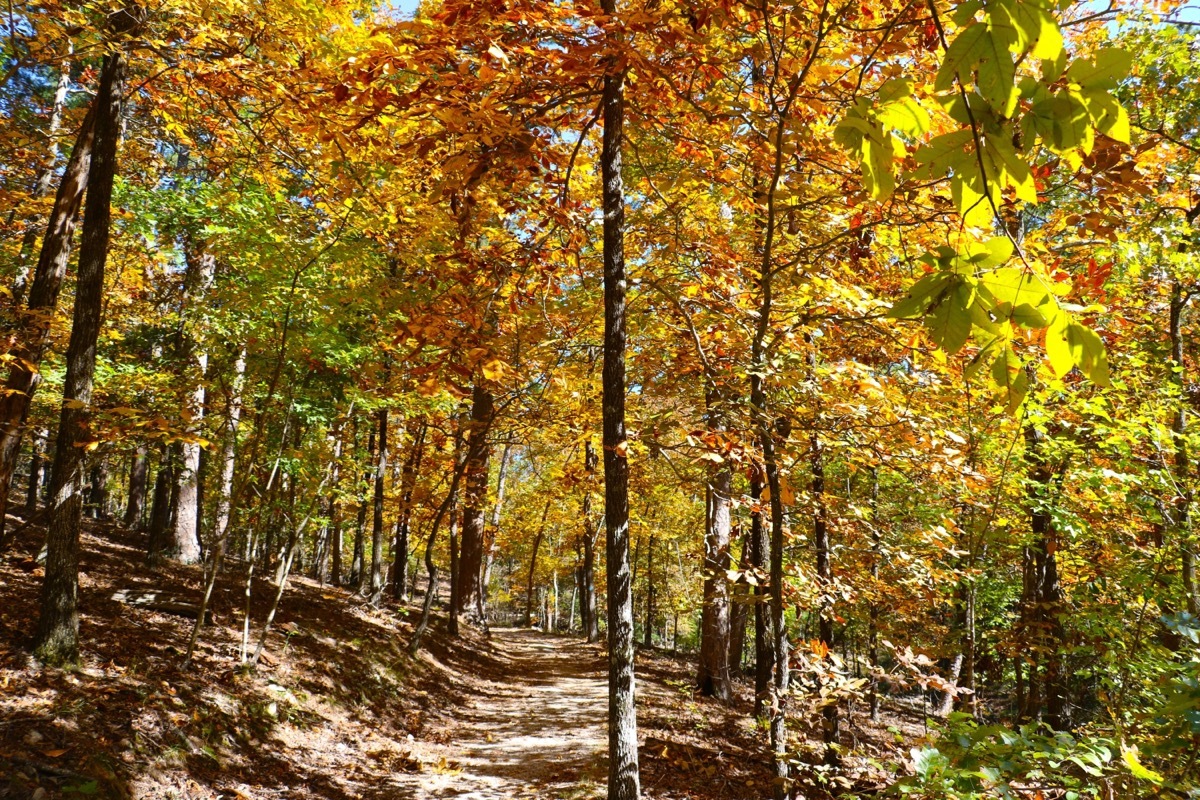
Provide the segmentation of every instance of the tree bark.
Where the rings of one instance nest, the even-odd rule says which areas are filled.
[[[732,496],[732,470],[726,454],[716,453],[723,460],[711,466],[709,472],[704,550],[704,576],[700,650],[697,683],[701,695],[728,701],[732,694],[729,671],[731,627],[728,580]],[[716,389],[710,388],[707,392],[709,433],[719,442],[726,429],[723,405],[724,399]]]
[[[70,84],[70,60],[64,60],[61,66],[47,131],[47,138],[50,143],[45,161],[36,178],[30,194],[30,200],[39,200],[49,193],[59,155],[57,134],[61,124],[62,116]],[[11,301],[13,308],[19,309],[24,301],[24,297],[29,285],[30,257],[40,229],[44,220],[38,215],[26,222],[26,228],[19,250],[16,276],[14,282]],[[9,217],[10,224],[15,216],[15,210]]]
[[[388,410],[384,408],[377,412],[378,428],[374,482],[372,533],[372,550],[369,595],[371,605],[377,607],[381,604],[385,587],[383,567],[384,511],[385,480],[387,465],[388,441]]]
[[[818,431],[814,428],[810,437],[811,491],[814,508],[814,543],[816,558],[816,570],[823,598],[830,598],[832,590],[833,575],[830,557],[831,551],[826,508],[825,488],[824,450]],[[840,704],[835,701],[827,704],[823,710],[823,741],[826,745],[824,759],[825,763],[836,766],[841,762],[839,749],[840,729]],[[828,599],[822,599],[819,610],[818,636],[823,648],[832,655],[834,643],[834,625],[832,604]]]
[[[37,431],[33,437],[31,444],[30,466],[25,506],[25,516],[27,520],[32,518],[36,511],[45,466],[45,462],[43,450],[47,436],[46,431]]]
[[[584,552],[582,568],[581,604],[581,620],[583,624],[586,640],[590,643],[598,642],[600,638],[595,578],[595,553],[597,530],[592,515],[591,485],[598,465],[598,457],[590,440],[585,443],[585,490],[582,510],[583,524],[583,540]]]
[[[134,453],[131,462],[127,503],[123,519],[124,525],[130,528],[136,528],[140,527],[144,509],[148,485],[148,449],[146,445],[139,444]]]
[[[529,628],[532,624],[532,615],[534,583],[538,555],[544,534],[548,515],[552,502],[547,500],[534,541],[526,583],[526,601],[523,625]]]
[[[484,551],[485,511],[489,481],[489,465],[490,447],[487,440],[494,411],[493,394],[477,382],[473,391],[471,414],[468,429],[469,443],[469,459],[465,476],[458,582],[457,608],[459,612],[474,618],[482,605],[482,588],[481,581]]]
[[[1178,532],[1181,551],[1181,579],[1186,609],[1194,617],[1200,614],[1200,597],[1197,586],[1195,542],[1192,535],[1190,513],[1193,496],[1190,458],[1187,443],[1187,398],[1185,394],[1185,369],[1182,315],[1191,297],[1176,279],[1172,286],[1169,329],[1171,348],[1171,379],[1177,393],[1176,403],[1171,426],[1174,445],[1173,459],[1174,463],[1175,498],[1173,506],[1173,523]]]
[[[96,103],[94,151],[88,179],[90,185],[85,209],[72,328],[67,354],[62,406],[54,462],[47,539],[47,555],[35,652],[44,663],[58,665],[77,662],[79,654],[78,641],[79,619],[77,605],[80,530],[82,509],[82,470],[84,451],[91,435],[88,429],[98,337],[100,333],[105,274],[110,230],[112,189],[115,176],[125,67],[124,55],[118,52],[105,56]]]
[[[82,124],[56,195],[29,293],[28,312],[19,323],[19,331],[11,353],[18,358],[12,362],[4,389],[0,394],[0,553],[6,548],[5,519],[13,475],[31,400],[42,378],[36,370],[49,344],[52,320],[68,265],[76,222],[88,183],[95,139],[98,98],[93,103]]]
[[[394,566],[393,597],[398,601],[408,600],[409,590],[407,578],[413,497],[423,455],[427,430],[427,422],[422,418],[418,423],[411,448],[402,470],[401,479],[401,500],[397,524],[397,533],[393,561]]]
[[[626,296],[627,288],[624,249],[624,194],[622,174],[625,71],[612,62],[606,63],[601,102],[603,121],[601,156],[603,231],[604,301],[605,319],[603,369],[603,448],[604,452],[609,680],[609,800],[635,800],[640,794],[635,697],[633,608],[629,555],[628,461],[626,452],[625,407]],[[606,36],[609,44],[616,45],[616,0],[602,0],[602,11],[612,20]]]
[[[246,364],[246,349],[242,346],[233,364],[233,375],[226,406],[226,418],[222,444],[220,478],[214,528],[215,535],[219,537],[223,532],[228,530],[232,516],[232,505],[236,464],[237,440],[242,410],[242,397]]]
[[[155,477],[149,526],[148,539],[147,562],[152,569],[160,568],[169,545],[167,540],[171,522],[171,494],[174,483],[172,458],[169,447],[163,447],[160,456],[160,465]]]

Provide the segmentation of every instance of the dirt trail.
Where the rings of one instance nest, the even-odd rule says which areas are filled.
[[[450,730],[450,741],[425,757],[445,760],[445,766],[415,775],[395,776],[396,797],[430,800],[434,798],[459,798],[463,800],[494,800],[498,798],[587,798],[602,794],[605,774],[607,695],[603,663],[595,648],[578,640],[519,629],[495,629],[491,632],[496,661],[495,674],[486,674],[474,690],[475,699],[459,712],[458,723]]]

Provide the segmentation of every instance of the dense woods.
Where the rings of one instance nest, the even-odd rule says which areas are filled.
[[[487,649],[490,635],[517,626],[603,646],[607,667],[607,798],[676,797],[640,773],[676,745],[639,731],[643,663],[686,665],[686,695],[739,718],[768,779],[731,797],[1190,797],[1200,790],[1200,609],[1195,514],[1200,210],[1200,22],[1173,2],[1076,3],[1071,0],[646,0],[375,3],[370,0],[179,0],[163,4],[18,0],[0,12],[0,268],[5,388],[0,395],[0,561],[36,576],[40,595],[9,588],[38,612],[0,625],[8,677],[42,681],[104,662],[79,617],[114,619],[140,606],[190,620],[162,641],[177,669],[269,670],[317,600],[344,597],[363,615],[392,614],[395,660]],[[90,609],[80,582],[90,536],[130,542],[128,568],[188,587]],[[328,663],[356,659],[369,634],[333,630]],[[537,671],[538,639],[507,638],[516,662]],[[868,729],[896,737],[886,755],[861,743]]]

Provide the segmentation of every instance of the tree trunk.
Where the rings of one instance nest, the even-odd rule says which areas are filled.
[[[147,564],[153,569],[160,567],[167,547],[167,533],[170,525],[171,503],[171,488],[173,484],[173,471],[169,447],[163,447],[160,456],[160,465],[155,478],[150,518],[148,537]]]
[[[368,503],[365,488],[371,476],[371,470],[367,470],[362,477],[362,488],[360,492],[351,569],[351,581],[361,595],[364,591],[368,575],[365,570],[365,541],[366,519]],[[373,465],[375,450],[375,436],[373,428],[368,437],[368,463]],[[356,419],[355,425],[356,433],[355,438],[357,444],[357,430],[358,424]]]
[[[146,445],[142,444],[135,449],[131,463],[127,504],[123,520],[125,526],[131,528],[139,528],[143,514],[148,486],[148,449]]]
[[[468,430],[469,452],[464,493],[458,583],[457,610],[471,617],[478,616],[478,608],[482,607],[482,591],[481,580],[484,554],[485,508],[489,483],[489,461],[490,449],[487,439],[494,411],[494,403],[492,393],[477,382],[473,391],[471,414]]]
[[[582,569],[581,604],[581,616],[586,639],[590,643],[598,642],[600,637],[595,579],[595,550],[597,533],[596,524],[592,517],[591,483],[598,465],[598,458],[590,440],[585,443],[585,491],[582,510],[584,555]]]
[[[237,441],[242,409],[242,397],[246,364],[246,350],[243,345],[235,359],[233,366],[233,376],[226,405],[226,416],[222,446],[218,497],[216,508],[214,530],[215,534],[218,538],[229,529],[233,510],[232,506],[236,465]]]
[[[397,533],[393,559],[394,569],[393,597],[398,601],[406,601],[409,596],[407,572],[413,496],[423,454],[427,429],[427,422],[422,418],[418,424],[411,448],[401,473],[401,500],[397,523]]]
[[[648,538],[646,584],[646,614],[643,634],[645,648],[652,648],[652,636],[655,612],[654,607],[653,559],[654,545],[654,537],[652,533]]]
[[[343,443],[343,429],[340,422],[334,431],[334,445],[333,462],[328,502],[330,511],[330,548],[332,553],[331,564],[331,582],[336,586],[343,586],[343,549],[344,545],[340,514],[341,512],[338,494]]]
[[[506,490],[507,469],[511,453],[512,445],[509,441],[503,448],[498,469],[496,501],[494,505],[490,527],[485,534],[485,550],[480,599],[482,602],[478,612],[481,618],[484,618],[484,606],[488,599],[492,570],[495,558],[496,541],[502,516]]]
[[[825,499],[824,449],[815,427],[810,437],[811,479],[811,491],[814,508],[814,545],[816,553],[816,570],[823,599],[832,595],[833,574],[830,556],[830,544]],[[826,746],[824,758],[825,763],[835,766],[840,763],[839,741],[840,737],[840,708],[838,702],[829,702],[823,709],[823,740]],[[832,655],[834,643],[834,626],[833,611],[830,600],[822,600],[819,611],[818,636],[824,650]]]
[[[871,473],[870,519],[871,543],[871,553],[870,572],[874,584],[868,610],[868,657],[871,674],[868,684],[868,703],[871,720],[879,720],[879,682],[876,674],[879,667],[879,620],[880,604],[877,594],[880,590],[879,577],[879,569],[882,556],[882,539],[879,524],[878,498],[879,490],[879,478],[878,467],[872,466]]]
[[[100,329],[111,214],[110,206],[115,172],[125,65],[123,53],[117,52],[105,56],[96,103],[94,154],[90,168],[71,335],[67,353],[62,406],[54,462],[47,539],[47,555],[35,652],[44,663],[55,665],[77,662],[79,656],[77,603],[80,529],[82,508],[82,461],[90,435],[88,428],[98,338]]]
[[[730,641],[728,667],[731,677],[742,676],[744,647],[749,616],[749,584],[743,579],[733,586],[730,601]],[[731,541],[740,528],[741,550],[738,569],[744,574],[751,566],[750,555],[750,528],[739,524],[731,533]]]
[[[49,344],[52,320],[70,258],[72,240],[80,207],[87,187],[95,142],[96,119],[99,96],[85,117],[58,189],[29,293],[28,314],[23,320],[11,354],[17,358],[12,361],[4,391],[0,391],[0,553],[6,548],[5,518],[15,465],[30,404],[42,376],[36,371]]]
[[[628,461],[626,452],[625,407],[626,296],[627,290],[624,250],[624,193],[622,175],[624,108],[624,70],[607,63],[601,99],[603,126],[601,157],[603,232],[604,301],[605,319],[603,373],[603,447],[604,451],[609,681],[609,765],[608,800],[636,800],[640,794],[635,697],[633,608],[629,555]],[[617,16],[616,0],[602,0],[602,11],[610,18]],[[610,44],[616,44],[618,34],[614,25],[605,33]]]
[[[45,161],[36,178],[30,194],[30,200],[39,200],[47,195],[52,185],[59,154],[57,134],[60,126],[70,84],[70,60],[64,60],[61,66],[47,131],[47,139],[50,143]],[[29,284],[31,253],[44,220],[39,215],[27,221],[18,255],[16,276],[14,282],[11,301],[14,309],[19,309],[24,301],[24,297]],[[10,224],[14,221],[15,210],[9,217]]]
[[[730,557],[732,470],[726,454],[718,453],[722,461],[710,467],[704,546],[704,576],[700,650],[697,684],[701,694],[727,701],[732,697],[729,671],[731,626],[727,574]],[[722,405],[724,399],[718,391],[711,388],[707,391],[708,411],[708,431],[720,442],[726,427]]]
[[[372,550],[369,595],[371,605],[377,607],[381,604],[385,587],[383,568],[384,502],[388,444],[388,410],[384,408],[377,411],[378,431],[374,480],[372,534]]]
[[[107,483],[108,477],[106,456],[97,451],[88,477],[89,493],[86,504],[89,517],[93,519],[103,519],[107,517],[107,506],[108,496]]]
[[[43,450],[47,436],[46,431],[37,431],[32,439],[31,446],[30,466],[25,504],[25,516],[27,520],[31,519],[36,512],[38,499],[45,467],[45,463]]]
[[[1192,535],[1190,509],[1193,498],[1190,458],[1187,445],[1187,406],[1182,315],[1190,298],[1176,279],[1172,286],[1169,329],[1171,348],[1171,380],[1177,392],[1176,403],[1171,426],[1174,443],[1174,479],[1176,486],[1172,520],[1178,532],[1181,550],[1181,581],[1187,611],[1194,617],[1200,614],[1200,597],[1197,586],[1195,542]]]
[[[548,515],[552,502],[547,500],[534,541],[526,583],[526,599],[524,619],[523,623],[525,627],[530,627],[532,623],[533,592],[538,554],[544,535]]]
[[[1062,598],[1057,569],[1056,554],[1058,543],[1051,513],[1051,495],[1054,473],[1045,453],[1045,435],[1032,422],[1025,427],[1026,457],[1029,468],[1027,496],[1033,542],[1031,547],[1032,567],[1032,616],[1036,645],[1034,649],[1045,654],[1044,685],[1045,721],[1055,730],[1065,729],[1066,686],[1062,666],[1064,635],[1061,617]],[[1031,672],[1030,697],[1035,697],[1034,687],[1036,682]],[[1038,709],[1033,705],[1031,712]]]

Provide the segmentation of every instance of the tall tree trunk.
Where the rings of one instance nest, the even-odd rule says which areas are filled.
[[[428,424],[423,417],[418,423],[411,448],[402,470],[401,479],[401,500],[397,523],[397,533],[393,559],[394,569],[393,597],[399,601],[406,601],[409,596],[409,587],[407,578],[413,497],[423,455]]]
[[[1197,586],[1195,542],[1192,535],[1190,509],[1193,498],[1190,458],[1187,445],[1187,399],[1184,389],[1186,383],[1182,315],[1191,297],[1176,279],[1172,286],[1170,309],[1171,379],[1177,393],[1176,403],[1172,421],[1175,498],[1173,510],[1173,523],[1179,534],[1182,572],[1181,579],[1186,608],[1192,616],[1200,615],[1200,597]]]
[[[38,498],[41,488],[43,474],[45,470],[44,448],[47,436],[46,431],[37,431],[32,438],[31,447],[30,464],[25,505],[25,516],[27,520],[31,519],[36,512]]]
[[[215,256],[209,252],[189,234],[184,235],[184,251],[186,264],[177,347],[185,361],[197,365],[196,380],[187,398],[188,430],[193,434],[197,432],[204,413],[205,390],[204,380],[208,362],[208,353],[197,349],[194,337],[186,330],[194,320],[194,309],[201,303],[215,276],[216,264]],[[200,563],[201,557],[200,534],[201,512],[201,448],[199,442],[186,440],[179,443],[179,460],[177,474],[177,503],[174,521],[172,557],[184,564]],[[186,168],[186,157],[180,157],[181,169]]]
[[[71,335],[67,353],[62,405],[54,462],[47,539],[47,555],[35,651],[42,662],[56,665],[78,661],[78,619],[77,603],[80,531],[82,508],[82,461],[90,433],[88,429],[98,337],[100,333],[105,271],[109,240],[112,196],[120,122],[125,65],[124,54],[117,52],[105,56],[96,103],[94,154],[90,168]]]
[[[95,142],[95,120],[100,99],[98,95],[84,120],[56,195],[29,293],[28,313],[20,323],[20,329],[11,353],[17,358],[12,361],[4,391],[0,391],[0,553],[6,548],[5,518],[15,465],[30,404],[42,376],[36,371],[49,344],[52,320],[70,258],[72,241],[78,215],[87,187]]]
[[[545,531],[548,514],[552,503],[547,500],[534,541],[526,583],[526,600],[523,624],[526,628],[532,626],[532,613],[534,585],[538,555]]]
[[[704,577],[700,651],[697,684],[701,694],[728,701],[731,696],[729,665],[731,627],[727,573],[729,566],[732,493],[732,470],[726,453],[717,453],[722,460],[710,467],[707,491],[707,507],[704,547]],[[726,427],[723,407],[724,397],[714,388],[710,388],[706,393],[708,409],[708,431],[720,443]]]
[[[232,505],[236,464],[237,440],[242,410],[242,397],[246,364],[246,349],[242,346],[233,364],[233,377],[229,390],[226,406],[226,417],[222,444],[219,486],[214,528],[215,535],[219,537],[229,528],[232,516]]]
[[[581,616],[586,639],[590,643],[598,642],[600,638],[595,578],[595,553],[597,530],[592,514],[592,498],[591,493],[592,483],[598,464],[597,455],[590,439],[585,444],[585,490],[582,509],[583,525],[583,543],[584,551],[582,569],[581,604]]]
[[[878,499],[879,493],[879,473],[877,465],[871,467],[870,521],[871,541],[871,551],[870,572],[874,584],[868,610],[868,658],[871,674],[868,685],[868,703],[871,720],[877,720],[879,715],[879,690],[877,672],[880,665],[878,652],[880,603],[877,594],[880,589],[879,579],[880,563],[882,556],[882,538],[879,523]]]
[[[35,180],[30,195],[31,200],[39,200],[47,195],[52,185],[59,154],[57,134],[61,124],[62,116],[70,84],[70,60],[64,60],[61,66],[47,131],[47,139],[50,143],[46,159]],[[24,301],[24,297],[29,285],[32,250],[44,221],[39,215],[27,221],[18,256],[17,267],[11,298],[13,308],[19,309]],[[9,218],[10,225],[14,220],[15,209]]]
[[[89,492],[86,504],[89,517],[93,519],[103,519],[107,517],[107,508],[108,496],[107,483],[108,477],[106,456],[97,450],[94,456],[88,480]]]
[[[136,528],[140,527],[144,509],[148,485],[148,447],[144,444],[139,444],[136,449],[131,460],[128,494],[127,502],[123,520],[125,527]]]
[[[752,564],[760,575],[753,589],[755,621],[755,717],[763,717],[768,714],[770,706],[771,683],[774,672],[775,652],[774,640],[771,634],[769,596],[769,581],[762,579],[769,575],[770,536],[768,527],[764,523],[762,504],[763,484],[760,465],[751,465],[750,489],[751,505],[750,537]]]
[[[633,600],[629,560],[629,522],[627,442],[625,424],[626,381],[625,362],[627,332],[626,311],[627,284],[624,251],[624,194],[622,172],[625,71],[614,62],[606,61],[602,95],[603,130],[601,154],[603,229],[604,303],[605,317],[603,371],[603,449],[604,453],[609,681],[609,800],[635,800],[640,794],[635,697]],[[611,19],[606,34],[609,45],[618,44],[616,0],[602,0],[602,11]]]
[[[743,578],[732,587],[730,601],[730,641],[728,667],[731,678],[742,675],[744,648],[750,608],[748,600],[749,592],[749,583]],[[739,569],[743,574],[751,567],[750,554],[750,528],[739,524],[731,532],[731,541],[737,535],[740,539],[740,548]]]
[[[485,550],[480,599],[486,604],[488,597],[490,583],[496,548],[496,541],[502,516],[506,490],[506,482],[507,472],[512,446],[511,442],[506,442],[502,451],[501,458],[498,469],[496,501],[493,507],[492,517],[490,526],[485,535]],[[485,615],[482,606],[479,611],[481,618]]]
[[[385,585],[383,567],[384,509],[388,443],[388,410],[384,408],[377,412],[378,427],[377,450],[374,478],[372,535],[372,550],[369,595],[371,605],[378,607],[382,601]]]
[[[155,477],[148,534],[147,564],[154,570],[160,567],[169,546],[167,542],[171,511],[171,488],[174,484],[172,463],[169,447],[162,447],[160,454],[160,463]]]
[[[1027,500],[1033,537],[1031,548],[1032,566],[1032,613],[1036,645],[1034,649],[1045,653],[1044,686],[1045,720],[1053,729],[1060,730],[1066,727],[1066,688],[1062,665],[1064,634],[1061,618],[1062,598],[1058,575],[1056,555],[1058,540],[1051,513],[1054,472],[1045,451],[1045,435],[1032,422],[1025,427],[1026,457],[1029,468]],[[1031,672],[1030,697],[1036,696],[1033,689],[1036,682]]]
[[[351,580],[360,594],[364,592],[367,575],[365,569],[365,541],[366,519],[368,503],[365,488],[371,476],[371,470],[367,470],[362,477],[362,488],[360,492],[353,549],[351,572]],[[368,434],[368,463],[373,465],[375,449],[374,429]],[[357,430],[358,424],[356,419],[355,426],[355,439],[357,444]]]
[[[816,556],[816,570],[822,598],[829,598],[832,593],[833,577],[825,495],[824,449],[815,426],[810,437],[811,491],[814,510],[814,544]],[[840,710],[838,702],[830,702],[823,708],[823,740],[826,746],[824,758],[825,764],[836,765],[840,763],[839,743],[840,733]],[[833,610],[829,601],[822,599],[819,610],[818,635],[824,650],[832,655],[834,642],[834,627]],[[826,656],[831,668],[833,662]]]
[[[339,422],[334,431],[334,453],[329,495],[328,499],[330,518],[330,548],[332,553],[331,564],[331,582],[336,586],[343,586],[343,534],[341,522],[341,510],[338,496],[343,445],[343,425]]]
[[[489,484],[489,463],[490,447],[487,440],[494,411],[493,394],[477,382],[474,388],[468,433],[469,439],[469,460],[465,477],[458,583],[457,610],[474,618],[482,604],[482,588],[481,581],[484,551],[485,509]]]

